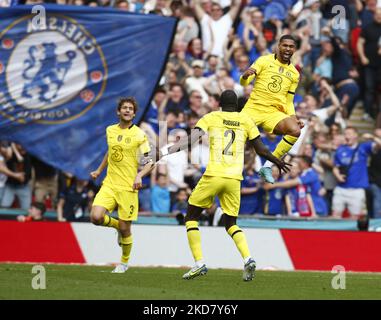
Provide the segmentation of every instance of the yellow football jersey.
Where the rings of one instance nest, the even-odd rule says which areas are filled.
[[[209,161],[204,175],[209,176],[214,176],[232,178],[242,180],[242,173],[243,169],[245,144],[247,139],[252,140],[260,135],[258,129],[252,120],[248,117],[241,113],[233,112],[216,111],[208,114],[201,118],[196,125],[209,135]]]
[[[108,186],[115,190],[135,191],[132,187],[137,173],[140,155],[150,152],[150,148],[148,140],[144,132],[140,128],[135,125],[129,128],[123,129],[120,128],[119,124],[115,124],[107,127],[106,132],[108,148],[108,161],[107,174],[103,182],[103,184]]]
[[[266,106],[271,105],[288,114],[292,113],[287,109],[287,97],[288,93],[294,94],[298,84],[300,75],[298,71],[292,63],[288,64],[283,64],[276,58],[276,54],[269,54],[260,57],[250,66],[256,70],[256,74],[243,81],[248,84],[255,78],[254,87],[249,99],[250,105],[259,105]]]

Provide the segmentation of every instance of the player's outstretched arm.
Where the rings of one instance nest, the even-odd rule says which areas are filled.
[[[96,179],[97,179],[102,172],[104,170],[108,163],[108,153],[107,151],[101,163],[98,168],[90,173],[91,178],[95,180]]]
[[[191,135],[182,138],[176,143],[168,148],[160,149],[161,157],[166,155],[175,153],[183,150],[187,150],[190,147],[202,137],[205,133],[202,129],[196,127],[191,131]]]
[[[258,155],[272,162],[277,166],[280,171],[289,172],[292,165],[289,163],[285,162],[282,160],[275,157],[266,147],[263,143],[259,135],[258,137],[254,139],[249,141],[249,145],[253,147]]]
[[[250,67],[240,76],[240,83],[242,86],[246,86],[250,84],[256,76],[257,72],[254,68]]]

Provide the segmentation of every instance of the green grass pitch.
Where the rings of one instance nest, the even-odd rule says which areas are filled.
[[[145,300],[186,300],[190,299],[205,300],[239,300],[274,299],[381,299],[381,274],[359,273],[346,273],[346,289],[335,290],[331,286],[332,278],[336,275],[329,272],[301,272],[257,271],[254,281],[248,282],[242,282],[242,272],[237,270],[211,269],[207,275],[191,280],[183,280],[181,277],[188,269],[176,268],[144,268],[132,267],[124,274],[111,274],[112,267],[106,266],[57,265],[50,264],[44,265],[46,272],[46,290],[32,290],[32,278],[37,274],[32,274],[32,264],[0,264],[0,299],[122,299]]]

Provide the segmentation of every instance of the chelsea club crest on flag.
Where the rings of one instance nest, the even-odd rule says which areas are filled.
[[[109,125],[117,122],[116,109],[118,98],[122,96],[135,96],[139,105],[139,110],[135,118],[136,124],[140,121],[158,83],[167,59],[176,27],[176,19],[154,15],[133,14],[112,9],[69,6],[43,5],[44,16],[37,21],[37,17],[32,6],[18,6],[0,9],[0,139],[19,142],[31,153],[55,167],[73,174],[82,179],[88,179],[90,171],[97,167],[107,149],[105,138],[105,129]]]

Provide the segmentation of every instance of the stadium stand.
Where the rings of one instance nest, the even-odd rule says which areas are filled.
[[[356,127],[362,141],[380,138],[381,118],[380,80],[376,75],[381,75],[381,44],[370,46],[375,36],[381,36],[381,16],[380,3],[375,0],[359,1],[348,1],[344,8],[346,13],[344,28],[335,28],[336,19],[331,7],[343,1],[280,0],[274,1],[246,1],[176,0],[82,1],[50,0],[45,2],[72,5],[85,5],[95,7],[112,7],[130,12],[178,17],[179,21],[172,51],[157,90],[161,97],[156,95],[140,126],[154,139],[162,139],[155,120],[167,119],[168,128],[190,130],[201,116],[215,109],[219,94],[226,89],[234,88],[242,102],[246,101],[248,94],[239,84],[237,75],[261,55],[274,52],[277,41],[282,34],[292,34],[298,38],[298,48],[293,61],[301,73],[301,80],[295,96],[296,114],[306,123],[305,132],[296,152],[290,153],[295,162],[299,156],[311,156],[314,169],[319,174],[321,186],[319,193],[330,207],[328,218],[314,217],[310,222],[319,228],[354,228],[354,221],[340,223],[334,219],[330,222],[332,212],[331,199],[337,183],[333,177],[328,187],[325,179],[332,170],[336,149],[345,142],[343,133],[346,127]],[[42,164],[33,166],[34,173],[30,182],[31,190],[23,188],[31,194],[9,203],[9,183],[17,169],[10,160],[16,154],[12,141],[2,141],[0,163],[11,171],[1,170],[0,203],[5,209],[0,212],[0,218],[16,216],[21,205],[25,210],[36,197],[36,187],[44,189],[44,179],[35,179],[44,175]],[[275,218],[270,217],[265,209],[268,193],[259,182],[254,182],[259,191],[251,194],[259,204],[254,215],[243,218],[241,226],[265,224],[292,227],[298,220],[297,215],[287,216],[283,193],[280,200],[282,204]],[[57,205],[65,192],[75,185],[75,178],[62,172],[57,175],[54,171],[48,183],[56,182],[58,192],[47,193],[44,199],[38,194],[39,201],[43,200],[48,210],[44,217],[57,220]],[[171,202],[168,213],[174,211],[177,190],[185,190],[189,194],[205,168],[205,158],[200,165],[189,165],[183,168],[179,180],[170,181]],[[371,188],[364,187],[367,196],[361,213],[371,217],[380,217],[379,206],[373,205],[373,198],[379,197],[380,187],[380,173],[372,170]],[[221,19],[227,37],[221,42],[221,34],[215,34],[219,47],[209,45],[205,38],[205,20],[199,19],[205,16],[217,23]],[[177,224],[175,214],[160,218],[142,211],[140,223],[159,223]],[[86,221],[93,196],[99,187],[89,181],[86,192],[90,192],[86,199],[87,203],[81,205],[84,212],[78,219]],[[165,168],[168,164],[158,165],[157,173],[168,172],[171,179],[171,168]],[[44,2],[36,0],[19,0],[16,4],[34,4]],[[256,176],[259,159],[249,163]],[[299,217],[300,225],[307,227],[307,217]],[[337,107],[328,114],[328,109],[334,104],[334,100],[338,101]],[[205,149],[200,148],[198,157],[205,157]],[[11,1],[0,1],[0,6],[9,6]],[[238,4],[239,8],[238,15],[230,14]],[[141,201],[147,201],[147,192],[142,195]],[[273,150],[274,146],[268,138],[268,147]],[[75,221],[75,213],[66,213]],[[215,32],[220,29],[211,27],[211,33]],[[348,212],[344,212],[343,219],[348,218]],[[334,63],[340,57],[341,64]],[[369,68],[379,71],[370,73]],[[334,126],[339,132],[333,133]]]

